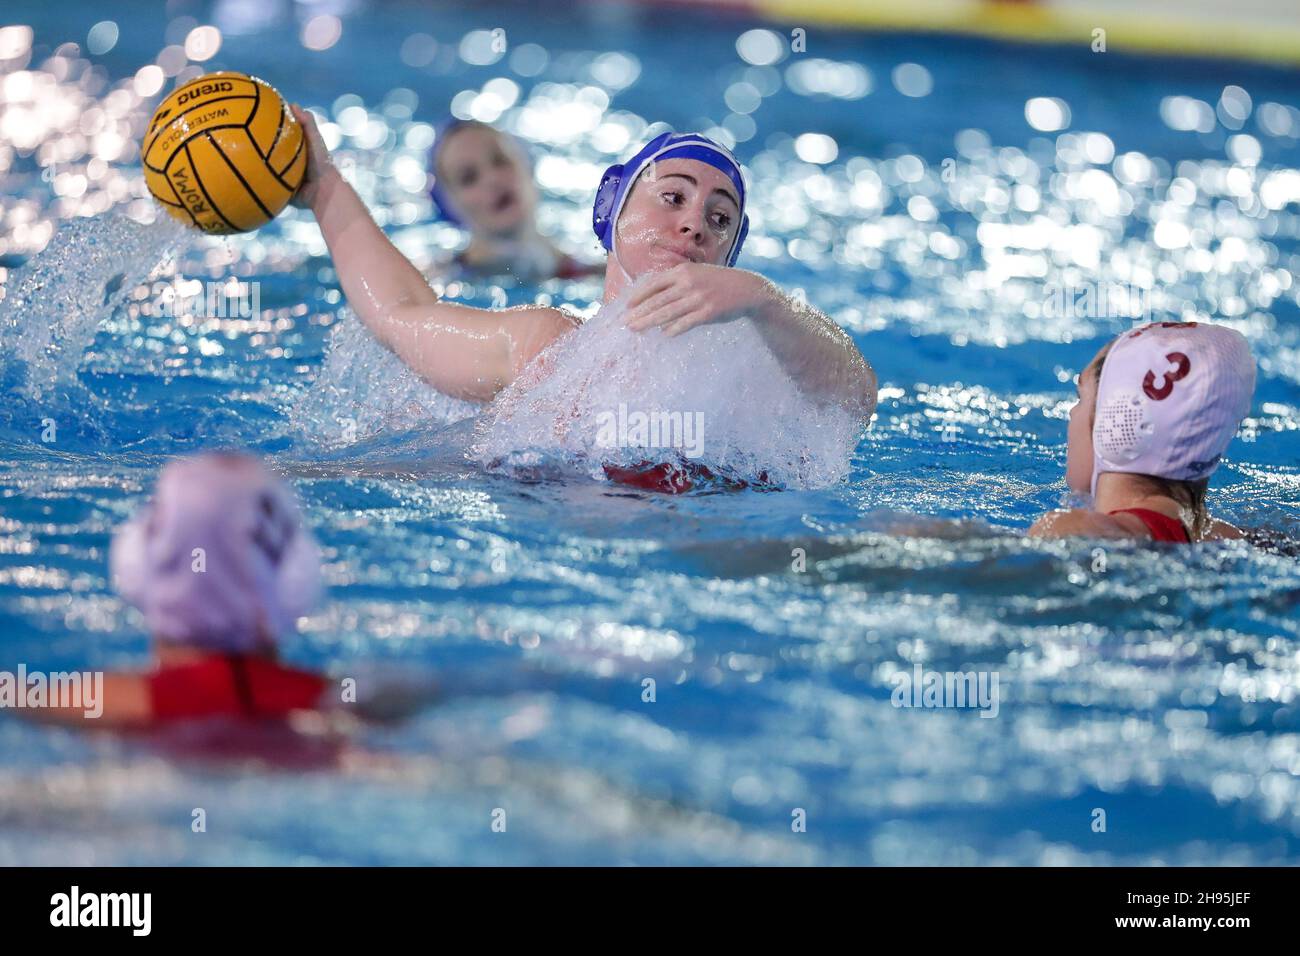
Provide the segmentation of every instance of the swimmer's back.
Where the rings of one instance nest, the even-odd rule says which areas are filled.
[[[1175,519],[1142,509],[1123,509],[1107,514],[1081,509],[1053,511],[1040,518],[1027,533],[1034,537],[1086,537],[1146,540],[1174,543],[1186,543],[1190,541],[1185,528]],[[1222,519],[1212,518],[1202,540],[1209,541],[1244,538],[1244,532]]]

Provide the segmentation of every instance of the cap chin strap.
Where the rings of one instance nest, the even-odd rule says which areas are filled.
[[[628,271],[624,268],[618,253],[616,236],[611,239],[611,245],[610,256],[617,267],[622,274],[626,282],[629,286],[635,281]]]

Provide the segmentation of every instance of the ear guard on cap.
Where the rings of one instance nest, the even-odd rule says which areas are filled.
[[[624,170],[624,164],[610,165],[603,175],[597,192],[593,207],[593,230],[604,248],[608,250],[612,248],[612,217],[614,213],[615,205]]]
[[[1148,404],[1135,390],[1113,395],[1097,408],[1093,431],[1094,447],[1104,460],[1115,463],[1128,464],[1145,454],[1153,443],[1155,431]]]

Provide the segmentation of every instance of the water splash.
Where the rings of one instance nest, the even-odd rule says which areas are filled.
[[[538,468],[578,469],[596,478],[603,477],[602,463],[633,465],[651,459],[691,458],[747,479],[766,475],[767,482],[798,487],[825,487],[841,481],[848,474],[850,456],[860,434],[859,424],[843,410],[819,406],[804,395],[778,362],[750,320],[703,326],[675,338],[656,330],[633,332],[623,324],[623,303],[615,301],[548,350],[495,401],[479,425],[469,456],[492,470],[536,472]]]
[[[20,363],[17,386],[23,396],[34,401],[67,401],[70,395],[80,394],[77,371],[87,347],[92,343],[99,324],[124,304],[131,291],[154,275],[161,265],[199,235],[193,230],[164,216],[147,226],[116,212],[96,217],[66,221],[44,250],[14,272],[0,301],[0,359],[5,364]]]
[[[350,310],[343,309],[330,337],[319,373],[312,384],[288,410],[290,428],[315,444],[327,447],[352,444],[374,436],[400,432],[431,424],[449,424],[476,415],[483,406],[442,394],[423,381],[396,356],[375,339]]]

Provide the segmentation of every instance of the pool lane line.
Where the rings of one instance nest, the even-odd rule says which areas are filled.
[[[754,0],[754,7],[768,17],[794,24],[801,22],[864,29],[959,33],[1012,41],[1077,44],[1090,49],[1095,28],[1105,29],[1107,51],[1172,55],[1193,55],[1300,65],[1300,28],[1280,22],[1242,22],[1186,10],[1184,18],[1113,8],[1088,11],[1082,7],[996,0],[948,0],[932,4],[908,0]]]
[[[1291,26],[1283,19],[1288,4],[1298,0],[1268,0],[1274,20],[1270,22],[1261,8],[1248,11],[1259,19],[1244,21],[1215,11],[1149,7],[1150,12],[1113,7],[1088,11],[1082,3],[1046,3],[1030,0],[776,0],[635,0],[639,5],[713,10],[719,13],[757,17],[794,26],[813,25],[861,30],[961,34],[1016,42],[1078,45],[1090,49],[1095,28],[1105,29],[1107,51],[1178,56],[1194,56],[1300,66],[1300,26]],[[1146,6],[1139,0],[1133,0],[1136,7]]]

